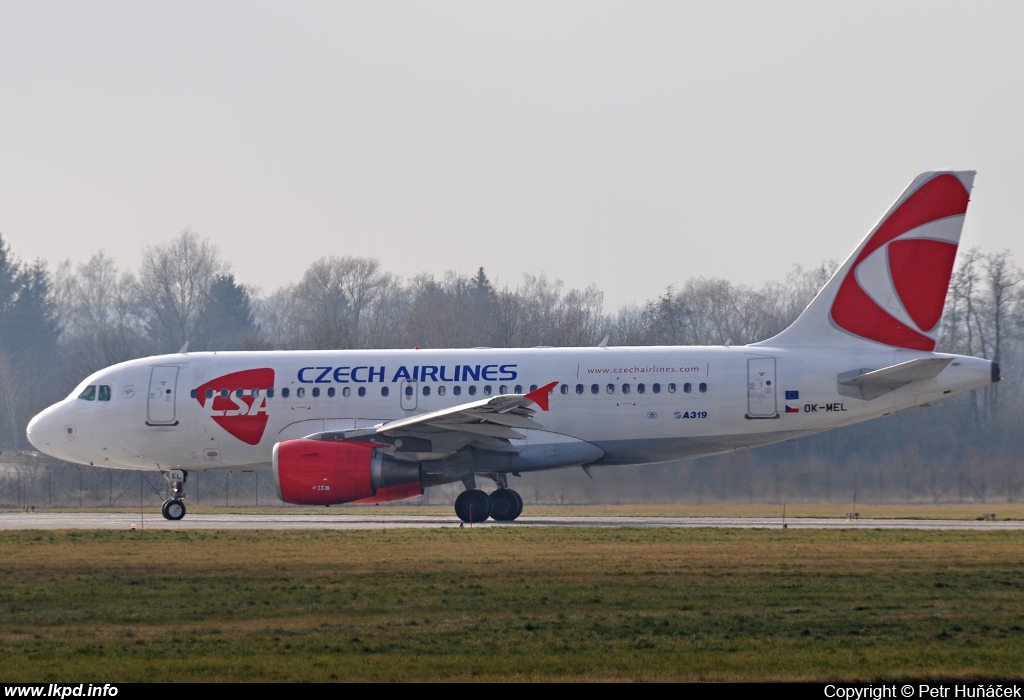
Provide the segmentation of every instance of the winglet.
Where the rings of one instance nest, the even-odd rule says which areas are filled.
[[[525,397],[538,405],[544,411],[549,411],[549,396],[558,384],[557,380],[525,395]]]

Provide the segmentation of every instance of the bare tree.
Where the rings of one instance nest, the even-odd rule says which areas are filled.
[[[324,349],[350,347],[362,347],[361,324],[363,315],[374,303],[389,283],[391,277],[381,271],[379,261],[371,258],[325,256],[314,262],[307,270],[294,292],[299,303],[300,318],[302,322],[305,347]]]
[[[217,247],[187,227],[178,237],[168,243],[146,248],[135,286],[149,330],[162,351],[174,352],[187,342],[199,345],[205,339],[195,337],[201,326],[211,286],[218,275],[225,274],[229,267],[221,260]]]
[[[349,313],[348,333],[352,347],[361,347],[361,321],[364,312],[378,297],[387,284],[388,276],[381,271],[379,261],[373,258],[343,257],[334,263],[341,282],[342,289],[347,298]]]
[[[991,312],[993,361],[1000,362],[1003,335],[1010,305],[1019,299],[1014,290],[1024,277],[1024,273],[1011,262],[1009,250],[984,256],[984,280],[989,296]]]
[[[370,348],[387,348],[402,347],[410,344],[404,334],[403,327],[406,316],[409,312],[410,302],[407,292],[399,277],[390,273],[382,273],[379,287],[372,301],[364,308],[359,324],[359,332],[361,347]]]
[[[304,332],[302,325],[299,303],[293,284],[277,289],[271,295],[264,297],[256,295],[253,301],[254,322],[260,329],[260,348],[280,350],[297,349],[302,346],[301,339]]]
[[[143,315],[135,297],[135,281],[131,273],[119,273],[114,260],[101,251],[79,266],[74,274],[69,273],[70,264],[66,263],[59,268],[55,284],[55,295],[63,327],[63,342],[75,375],[81,377],[101,368],[154,351],[146,336],[142,320]]]
[[[571,289],[560,301],[557,307],[558,324],[556,334],[552,340],[557,345],[581,347],[592,346],[599,342],[611,324],[603,312],[603,295],[594,284],[583,290]]]
[[[489,344],[498,347],[515,347],[521,331],[523,313],[522,300],[517,290],[512,290],[506,285],[501,291],[497,292],[492,303],[489,324]]]
[[[643,307],[635,304],[629,304],[620,308],[614,320],[612,328],[612,342],[617,345],[630,346],[647,345],[651,343],[651,331],[648,317]]]

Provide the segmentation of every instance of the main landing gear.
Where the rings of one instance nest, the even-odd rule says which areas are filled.
[[[180,520],[186,515],[186,508],[184,502],[184,484],[187,479],[187,472],[180,470],[171,470],[173,471],[163,473],[169,484],[171,497],[162,504],[161,511],[163,518],[174,521]]]
[[[471,523],[483,522],[489,518],[502,522],[512,522],[523,512],[523,501],[520,495],[514,490],[508,488],[503,479],[498,481],[499,488],[490,494],[476,488],[469,488],[460,494],[455,501],[455,512],[461,521]]]

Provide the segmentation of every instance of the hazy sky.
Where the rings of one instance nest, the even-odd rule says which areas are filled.
[[[992,252],[1007,248],[1024,264],[1020,204],[1024,190],[1024,2],[714,3],[500,2],[56,2],[0,0],[0,232],[20,258],[81,263],[102,247],[124,267],[136,268],[144,246],[168,240],[188,226],[217,245],[241,282],[270,291],[298,279],[313,260],[325,254],[377,256],[387,270],[400,274],[488,271],[492,280],[517,286],[523,272],[546,273],[574,288],[598,284],[609,308],[651,298],[691,276],[715,276],[754,286],[783,277],[792,265],[844,257],[910,180],[921,171],[949,167],[979,170],[962,242]]]

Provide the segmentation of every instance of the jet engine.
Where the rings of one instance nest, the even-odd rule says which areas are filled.
[[[328,505],[352,502],[379,503],[417,496],[423,493],[418,463],[400,462],[392,459],[383,453],[383,446],[373,443],[304,439],[284,440],[273,447],[273,473],[279,497],[286,503],[308,505]]]

